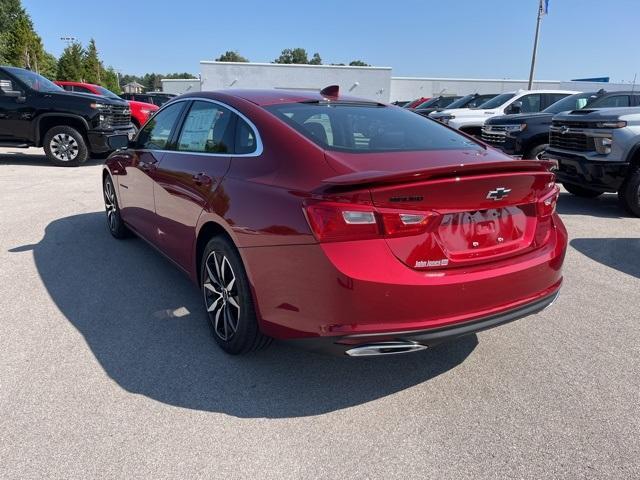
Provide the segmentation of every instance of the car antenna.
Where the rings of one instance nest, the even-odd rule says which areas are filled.
[[[320,90],[320,94],[327,97],[338,97],[339,93],[339,85],[330,85]]]
[[[637,74],[638,73],[634,74],[634,80],[633,78],[632,88],[631,92],[633,93],[635,89],[635,87]]]

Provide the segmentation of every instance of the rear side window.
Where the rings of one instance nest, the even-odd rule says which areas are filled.
[[[231,143],[228,138],[232,125],[232,119],[233,113],[227,109],[214,103],[195,101],[185,119],[177,144],[177,150],[182,151],[205,153],[229,153]]]
[[[255,133],[243,118],[237,117],[237,123],[235,135],[235,142],[234,153],[239,154],[249,154],[255,152],[257,148],[257,142]]]
[[[481,149],[478,144],[434,121],[407,110],[365,103],[334,102],[336,103],[297,103],[273,105],[264,107],[283,121],[305,136],[324,148],[354,153],[463,149]]]
[[[166,149],[172,132],[176,126],[176,124],[185,104],[181,102],[169,106],[152,117],[138,135],[137,143],[137,147],[142,149],[159,150]]]
[[[630,106],[629,95],[613,95],[604,98],[598,101],[595,101],[590,107],[598,108],[621,107],[626,107]]]

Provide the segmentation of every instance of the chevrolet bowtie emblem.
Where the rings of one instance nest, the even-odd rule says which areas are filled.
[[[511,192],[511,189],[508,189],[503,187],[499,187],[494,190],[489,191],[486,197],[488,199],[490,199],[496,201],[506,198]]]

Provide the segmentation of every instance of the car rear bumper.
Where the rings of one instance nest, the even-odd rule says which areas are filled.
[[[367,334],[381,338],[392,336],[397,332],[419,332],[453,328],[474,321],[491,318],[542,300],[556,293],[562,281],[562,266],[567,243],[567,234],[559,218],[555,216],[550,241],[539,249],[500,261],[461,268],[419,271],[408,268],[394,256],[384,241],[339,242],[326,244],[240,248],[253,289],[262,330],[268,335],[282,339],[326,339],[329,344],[339,342],[341,338],[359,338]]]
[[[385,335],[373,334],[354,335],[341,337],[322,337],[293,340],[293,343],[310,350],[337,355],[364,356],[384,355],[398,353],[407,353],[424,349],[467,335],[476,333],[506,324],[511,322],[540,312],[553,304],[559,295],[559,285],[552,293],[518,307],[496,314],[446,327],[423,330],[394,332]]]
[[[554,172],[559,183],[569,183],[604,192],[617,192],[620,188],[626,177],[628,168],[628,163],[623,162],[593,161],[579,155],[574,155],[562,153],[554,150],[547,150],[546,154],[547,158],[558,162],[558,169]]]

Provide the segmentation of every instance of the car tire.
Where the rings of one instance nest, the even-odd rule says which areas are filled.
[[[200,267],[200,282],[205,306],[212,335],[217,343],[226,353],[236,355],[246,353],[264,348],[270,344],[272,339],[261,332],[256,317],[253,298],[246,272],[239,254],[230,241],[223,237],[217,236],[210,239],[204,250]]]
[[[542,160],[542,156],[548,147],[549,145],[545,143],[546,144],[542,144],[535,146],[528,151],[523,157],[523,159],[527,159]]]
[[[78,166],[86,161],[89,153],[86,142],[82,134],[74,128],[69,126],[57,126],[48,130],[45,135],[43,141],[43,146],[47,157],[54,165],[61,166]]]
[[[113,182],[108,175],[104,177],[103,186],[103,196],[105,204],[105,208],[107,224],[108,229],[113,236],[118,239],[124,239],[133,235],[122,220]]]
[[[618,199],[623,208],[631,214],[640,217],[640,168],[636,168],[628,177],[623,184],[623,185],[618,193]]]
[[[593,190],[576,185],[567,183],[562,186],[570,193],[576,196],[584,198],[596,198],[600,196],[604,192]]]

